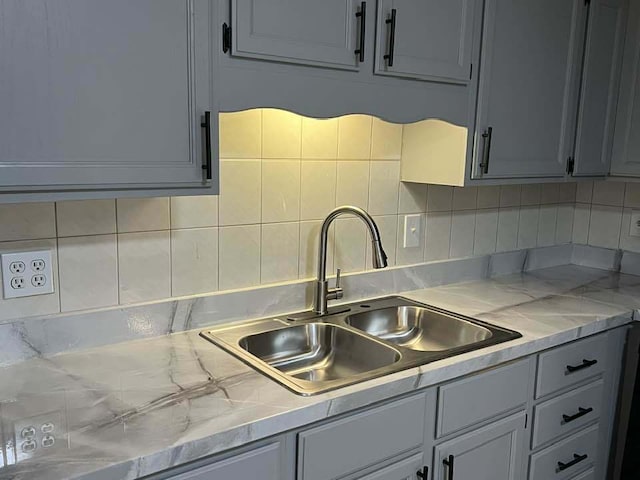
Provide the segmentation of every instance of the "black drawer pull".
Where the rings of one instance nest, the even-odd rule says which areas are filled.
[[[366,1],[361,1],[360,11],[356,13],[356,17],[360,19],[360,34],[358,50],[357,48],[354,53],[358,55],[358,59],[360,63],[364,62],[365,58],[365,51],[366,29]]]
[[[447,479],[450,480],[454,480],[454,456],[449,454],[448,458],[447,458],[443,460],[443,464],[448,468],[448,474]]]
[[[590,408],[586,408],[578,407],[579,412],[573,415],[568,415],[564,414],[562,415],[563,417],[564,423],[569,423],[586,415],[592,412],[594,408],[588,407]]]
[[[212,153],[211,130],[211,111],[206,111],[204,116],[204,120],[201,124],[201,126],[204,130],[205,142],[205,161],[202,167],[205,173],[206,180],[212,180]]]
[[[559,471],[563,471],[587,459],[588,455],[587,454],[581,455],[575,454],[573,455],[574,459],[572,461],[565,463],[558,461],[558,469]]]
[[[388,53],[383,56],[384,59],[387,60],[387,66],[392,68],[394,61],[395,42],[396,24],[396,9],[391,9],[391,17],[384,22],[388,25],[390,25],[389,38],[389,48]]]
[[[595,360],[591,360],[583,359],[582,364],[575,366],[567,365],[566,368],[569,373],[574,373],[574,372],[588,368],[598,363],[598,361],[594,359]]]
[[[417,477],[423,480],[428,480],[428,466],[424,466],[422,470],[416,473]]]

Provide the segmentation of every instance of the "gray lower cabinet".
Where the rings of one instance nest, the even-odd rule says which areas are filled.
[[[580,101],[578,115],[574,157],[576,161],[572,176],[606,176],[610,168],[620,70],[626,25],[626,0],[590,0],[584,59]]]
[[[481,2],[474,0],[380,0],[377,15],[376,56],[375,73],[380,74],[465,83],[470,81],[471,75],[473,29],[475,22],[476,8]]]
[[[487,0],[485,4],[483,37],[482,42],[474,157],[472,178],[564,177],[567,159],[572,153],[579,88],[580,70],[587,9],[584,0],[539,0],[533,1]]]
[[[0,201],[12,194],[46,191],[205,187],[206,139],[210,134],[212,156],[217,157],[217,115],[212,115],[210,129],[202,128],[205,112],[212,109],[210,72],[211,68],[211,6],[208,0],[52,0],[5,0],[0,3],[0,106]],[[215,157],[212,167],[212,183],[217,185]]]
[[[358,68],[359,55],[354,52],[359,48],[360,18],[361,2],[354,0],[282,0],[269,2],[262,0],[232,0],[232,31],[231,51],[234,56],[354,70]],[[375,0],[370,0],[365,3],[365,15],[368,6],[372,16],[375,11]]]
[[[235,456],[179,474],[169,477],[163,477],[167,480],[238,480],[242,479],[281,480],[285,478],[281,463],[280,441],[239,455]]]
[[[442,480],[454,478],[458,480],[520,480],[524,478],[524,458],[526,442],[525,435],[525,412],[523,411],[441,444],[436,447],[434,459],[434,479]]]
[[[413,480],[417,478],[415,473],[424,471],[428,472],[428,466],[426,470],[424,470],[423,454],[415,454],[415,455],[372,473],[359,478],[358,480]]]

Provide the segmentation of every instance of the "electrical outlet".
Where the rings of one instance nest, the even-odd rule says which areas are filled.
[[[16,463],[24,461],[31,458],[58,450],[56,447],[64,446],[67,434],[62,412],[58,411],[57,411],[18,420],[13,424],[14,446],[12,453]]]
[[[2,270],[2,275],[5,299],[38,295],[49,294],[54,292],[53,283],[53,275],[51,251],[47,250],[45,251],[39,251],[7,253],[0,255]]]

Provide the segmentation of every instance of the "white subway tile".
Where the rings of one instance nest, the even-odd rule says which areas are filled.
[[[426,213],[427,189],[427,185],[414,183],[400,182],[399,205],[398,209],[400,214],[421,213]]]
[[[298,275],[300,279],[315,278],[317,273],[317,266],[319,237],[322,221],[318,220],[316,221],[306,221],[300,222],[300,247],[298,271]],[[334,263],[333,259],[334,255],[335,224],[332,224],[328,232],[327,263],[326,267],[328,272],[334,272]]]
[[[317,119],[304,117],[302,121],[302,159],[325,159],[336,160],[337,156],[338,136],[338,119]]]
[[[338,152],[337,159],[344,160],[350,159],[355,160],[366,160],[370,159],[371,147],[372,123],[372,117],[367,115],[348,115],[338,119]]]
[[[590,224],[591,208],[590,204],[577,203],[575,206],[573,227],[572,232],[572,243],[577,244],[588,244],[588,239]]]
[[[591,208],[591,214],[588,241],[589,245],[598,247],[611,248],[613,249],[618,248],[619,244],[622,218],[622,208],[609,206],[599,205],[594,204]]]
[[[171,296],[171,257],[170,232],[165,230],[160,232],[149,232],[118,234],[118,243],[119,297],[121,304],[126,304],[166,298]]]
[[[477,208],[481,209],[490,208],[498,208],[500,203],[500,186],[484,186],[478,188]]]
[[[336,186],[337,162],[333,161],[303,161],[301,172],[301,220],[305,220],[324,219],[329,212],[336,206]]]
[[[429,185],[427,192],[427,212],[434,212],[451,211],[453,206],[453,188],[448,186],[436,185]]]
[[[546,205],[553,204],[557,204],[559,199],[559,184],[553,183],[541,184],[541,190],[540,203]]]
[[[520,210],[519,218],[518,237],[517,247],[520,249],[525,248],[530,248],[535,247],[537,243],[539,212],[539,206],[523,206]]]
[[[555,241],[557,220],[557,205],[544,205],[540,206],[539,215],[537,246],[541,247],[554,245]]]
[[[212,195],[206,196],[184,196],[171,198],[171,229],[182,229],[204,227],[212,227],[218,225],[218,196]]]
[[[54,203],[49,202],[47,203],[0,204],[0,242],[5,241],[56,238],[56,224]]]
[[[372,128],[371,153],[371,159],[378,160],[400,160],[402,151],[402,136],[403,128],[401,124],[390,123],[374,117]]]
[[[640,183],[630,182],[626,184],[624,204],[625,207],[640,208]]]
[[[370,168],[370,162],[362,161],[337,161],[337,168],[336,205],[352,205],[368,210]]]
[[[426,261],[444,260],[449,258],[451,231],[451,212],[434,212],[426,214],[425,260]]]
[[[357,218],[338,218],[335,222],[336,229],[335,236],[335,245],[334,262],[335,268],[341,268],[343,272],[365,271],[365,254],[368,235],[366,228],[362,221]]]
[[[58,255],[60,278],[60,294],[61,308],[62,312],[111,306],[118,304],[118,257],[117,238],[115,234],[62,238],[58,242]]]
[[[577,183],[576,192],[576,203],[591,203],[593,196],[593,190],[594,182],[590,181],[582,182]]]
[[[262,154],[261,148],[262,140],[262,110],[257,109],[237,112],[226,112],[220,113],[220,148],[220,158],[260,158]]]
[[[475,211],[459,211],[452,214],[451,236],[450,245],[450,258],[461,258],[473,255],[475,231]]]
[[[301,154],[302,120],[301,116],[284,110],[272,109],[263,109],[262,114],[262,158],[267,159],[301,159]]]
[[[225,290],[254,286],[260,285],[260,263],[261,229],[260,225],[246,225],[242,226],[220,227],[219,232],[219,290]]]
[[[520,206],[521,189],[521,185],[506,185],[500,187],[500,207],[515,207]]]
[[[541,197],[541,186],[538,184],[527,184],[521,186],[521,197],[520,204],[526,206],[539,205]]]
[[[475,210],[477,206],[477,202],[478,190],[476,187],[453,187],[453,210]]]
[[[222,160],[220,164],[221,184],[219,200],[219,224],[223,226],[253,224],[258,224],[261,220],[261,162],[253,160],[240,161],[228,160]]]
[[[300,192],[301,162],[298,160],[274,161],[264,162],[262,166],[262,223],[297,221],[300,217]]]
[[[502,252],[516,250],[518,245],[519,209],[519,207],[507,207],[499,209],[498,224],[497,239],[496,252]]]
[[[576,199],[576,195],[577,187],[576,183],[564,183],[559,185],[559,190],[558,199],[559,203],[575,203]]]
[[[160,197],[156,198],[130,198],[117,200],[117,227],[118,233],[124,233],[166,230],[170,229],[170,203],[168,197]]]
[[[189,229],[171,231],[171,238],[172,290],[172,296],[183,296],[218,291],[218,228],[214,227]]]
[[[555,244],[564,244],[571,243],[572,239],[574,218],[574,212],[575,208],[574,204],[559,204],[558,206],[555,242]]]
[[[261,252],[261,283],[264,284],[298,279],[299,252],[299,223],[279,223],[262,225]]]
[[[484,255],[496,252],[496,250],[498,223],[498,218],[499,214],[498,209],[484,209],[476,211],[476,217],[473,255]]]
[[[622,206],[624,202],[625,192],[625,184],[620,182],[599,181],[594,183],[593,188],[593,194],[592,203],[594,204],[612,206]]]
[[[372,215],[394,215],[398,213],[399,184],[400,172],[400,163],[391,161],[370,162],[371,170],[370,176],[369,199],[368,212]]]
[[[114,199],[99,199],[97,200],[63,201],[56,204],[57,229],[59,237],[83,236],[116,233],[116,204]]]

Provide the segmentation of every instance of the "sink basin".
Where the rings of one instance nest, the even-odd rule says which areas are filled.
[[[250,335],[240,339],[239,344],[240,348],[288,376],[310,382],[324,382],[345,379],[393,364],[400,360],[400,354],[395,350],[357,333],[335,325],[320,323],[309,323]]]
[[[323,317],[295,315],[288,319],[272,318],[219,327],[199,333],[202,337],[224,349],[256,370],[300,395],[313,395],[461,354],[518,338],[521,334],[504,328],[399,297],[385,297],[366,302],[341,305]]]
[[[347,324],[370,335],[374,336],[394,344],[417,351],[443,351],[480,342],[492,338],[492,333],[489,329],[477,324],[456,317],[418,306],[409,306],[405,305],[364,312],[348,316],[345,320]]]

